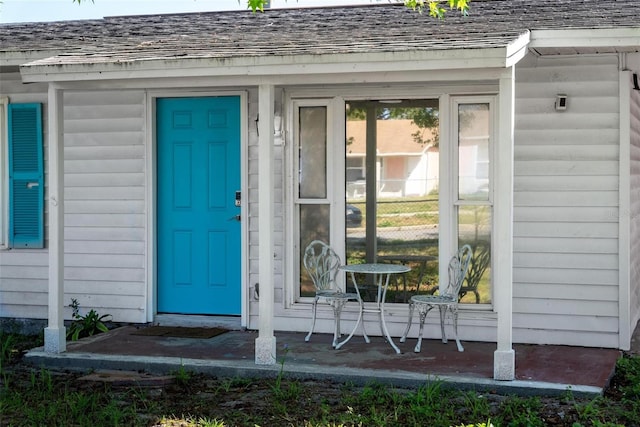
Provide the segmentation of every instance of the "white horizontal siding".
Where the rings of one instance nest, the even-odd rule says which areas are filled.
[[[514,340],[519,342],[558,343],[592,346],[617,346],[618,315],[619,151],[619,118],[618,63],[615,55],[583,58],[527,58],[516,71],[516,106],[514,204]],[[556,94],[568,95],[568,109],[562,113],[554,109]]]
[[[0,317],[33,318],[46,318],[47,314],[48,266],[48,253],[47,249],[35,250],[30,249],[26,250],[15,249],[17,250],[0,250]],[[16,72],[0,73],[0,97],[8,97],[11,103],[43,103],[43,119],[44,141],[46,148],[47,104],[47,84],[22,84],[19,73],[16,68]]]
[[[94,92],[67,92],[64,97],[65,165],[65,299],[76,298],[82,307],[93,308],[102,314],[111,313],[116,321],[144,322],[146,302],[146,262],[145,155],[145,96],[143,91],[123,91],[114,90]]]

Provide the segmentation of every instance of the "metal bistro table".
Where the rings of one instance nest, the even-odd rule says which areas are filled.
[[[373,274],[377,285],[377,295],[375,307],[366,307],[363,303],[361,306],[361,314],[351,334],[343,341],[336,346],[336,350],[344,344],[352,337],[361,322],[362,322],[365,339],[369,343],[364,326],[364,322],[363,317],[364,313],[378,313],[381,330],[388,342],[399,355],[401,352],[390,337],[385,320],[385,313],[384,306],[386,294],[391,275],[393,274],[406,273],[412,269],[406,265],[371,263],[369,264],[354,264],[341,266],[340,270],[350,273],[353,285],[360,297],[360,292],[357,281],[355,277],[355,273],[368,274]]]

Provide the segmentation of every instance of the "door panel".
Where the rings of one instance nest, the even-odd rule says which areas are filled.
[[[235,192],[240,189],[240,97],[210,97],[206,98],[166,98],[157,100],[158,176],[158,311],[168,313],[238,315],[241,307],[241,247],[240,224],[235,218],[240,214],[240,208],[235,206]]]

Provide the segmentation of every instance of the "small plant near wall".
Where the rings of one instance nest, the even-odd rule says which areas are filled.
[[[110,314],[100,315],[94,310],[92,309],[86,314],[84,316],[80,314],[79,302],[75,299],[73,299],[69,306],[73,309],[72,314],[73,320],[67,333],[67,339],[75,341],[81,338],[94,335],[103,332],[107,332],[108,328],[105,323],[111,316]]]

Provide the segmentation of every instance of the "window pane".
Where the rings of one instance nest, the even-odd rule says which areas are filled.
[[[300,147],[299,158],[299,198],[327,198],[327,173],[326,169],[327,149],[327,111],[326,107],[302,107],[299,111],[299,143]]]
[[[473,248],[473,256],[465,282],[461,291],[461,303],[475,303],[490,304],[492,299],[491,294],[491,278],[490,274],[491,268],[490,256],[491,252],[491,206],[459,206],[458,213],[459,247],[468,243]]]
[[[489,148],[490,116],[488,103],[479,103],[477,104],[463,104],[458,106],[458,161],[459,165],[458,194],[459,200],[489,200]]]
[[[405,275],[395,278],[387,293],[387,302],[406,303],[415,293],[433,293],[438,283],[439,195],[438,189],[439,163],[439,118],[438,99],[419,100],[348,102],[346,106],[346,201],[347,205],[346,230],[346,245],[347,263],[383,262],[409,265],[413,269]],[[374,299],[376,287],[363,295],[366,301]]]
[[[309,243],[314,240],[318,239],[330,244],[329,236],[330,236],[330,205],[300,205],[300,277],[300,296],[314,296],[314,287],[304,268],[303,261],[304,251]]]

